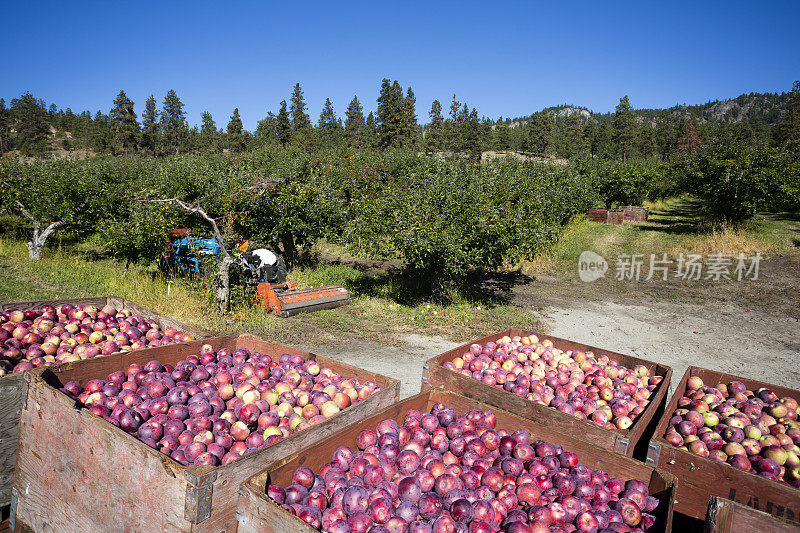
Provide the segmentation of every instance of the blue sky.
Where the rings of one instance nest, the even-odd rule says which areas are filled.
[[[425,123],[433,98],[441,100],[446,110],[453,93],[491,118],[525,115],[552,104],[573,103],[601,112],[612,110],[622,95],[628,94],[634,107],[666,107],[679,103],[700,103],[750,92],[786,92],[800,75],[800,46],[796,37],[800,2],[484,2],[226,2],[25,2],[1,0],[0,9],[4,16],[3,61],[0,73],[0,95],[8,101],[26,91],[63,108],[108,112],[115,95],[123,88],[134,101],[139,115],[149,93],[161,101],[168,89],[175,89],[185,105],[190,124],[197,124],[204,109],[211,112],[219,127],[225,127],[234,107],[238,107],[246,128],[253,130],[258,120],[289,96],[295,81],[302,84],[312,120],[316,121],[327,96],[341,116],[355,94],[368,110],[374,110],[381,79],[387,76],[416,91],[419,120]]]

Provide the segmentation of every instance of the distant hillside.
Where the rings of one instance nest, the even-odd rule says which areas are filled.
[[[789,93],[752,93],[741,95],[735,98],[724,100],[717,100],[697,105],[678,105],[665,109],[635,109],[639,121],[647,121],[654,122],[666,113],[675,116],[693,116],[698,122],[721,123],[736,123],[746,121],[754,121],[775,125],[786,110],[790,99]],[[609,120],[613,117],[613,113],[595,113],[584,107],[565,104],[560,106],[550,107],[541,110],[557,117],[561,118],[578,113],[583,121],[593,120],[599,122]],[[528,121],[531,115],[505,120],[509,127],[513,128]]]

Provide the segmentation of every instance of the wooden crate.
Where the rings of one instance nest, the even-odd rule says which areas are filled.
[[[672,528],[672,513],[675,479],[672,475],[639,462],[602,449],[548,427],[544,427],[514,414],[498,409],[473,399],[441,389],[432,389],[414,396],[341,431],[334,438],[297,451],[293,456],[262,463],[263,470],[247,480],[240,489],[238,511],[239,533],[274,532],[310,532],[315,531],[298,518],[286,512],[265,495],[265,490],[270,482],[284,486],[289,485],[294,470],[300,466],[307,466],[316,472],[323,465],[330,460],[332,452],[341,445],[347,445],[356,450],[356,436],[362,429],[369,428],[374,429],[380,421],[390,418],[402,423],[406,412],[412,408],[427,413],[435,403],[442,402],[452,407],[459,415],[473,409],[492,410],[497,414],[497,427],[511,430],[524,429],[530,432],[533,439],[540,439],[562,445],[566,449],[577,454],[580,462],[594,469],[601,469],[626,480],[636,478],[648,481],[651,494],[668,501],[664,514],[665,531],[669,532]]]
[[[672,374],[671,368],[661,364],[550,336],[539,336],[551,340],[556,348],[563,350],[593,351],[597,355],[606,354],[615,359],[622,365],[630,368],[636,365],[646,366],[653,375],[663,376],[663,380],[654,391],[646,408],[627,430],[607,429],[527,399],[445,368],[443,364],[464,353],[473,343],[484,344],[489,341],[495,341],[502,337],[526,336],[534,333],[514,327],[468,343],[430,359],[424,364],[422,390],[431,387],[441,387],[485,402],[489,404],[512,412],[541,424],[571,435],[580,435],[585,440],[602,448],[631,457],[635,456],[644,458],[648,442],[663,411]]]
[[[712,496],[709,501],[705,525],[705,533],[734,533],[758,531],[773,533],[800,533],[800,525],[785,520],[754,509],[743,504],[726,499]]]
[[[711,496],[726,498],[772,515],[792,521],[800,521],[800,490],[776,481],[772,481],[729,465],[682,450],[669,444],[664,438],[672,415],[685,391],[688,377],[699,376],[704,383],[711,386],[736,380],[743,382],[751,390],[766,386],[780,396],[789,396],[800,400],[800,391],[785,388],[707,369],[690,366],[683,376],[666,408],[650,442],[646,461],[649,465],[661,468],[674,474],[679,480],[676,501],[676,511],[696,519],[703,519],[706,514],[708,501]]]
[[[250,335],[215,338],[94,359],[26,373],[28,396],[21,415],[19,449],[13,493],[16,505],[12,505],[12,525],[19,531],[87,531],[232,532],[236,530],[235,508],[238,488],[243,481],[269,463],[328,438],[336,432],[396,402],[399,396],[399,381],[369,372],[297,349],[270,343]],[[203,343],[211,344],[215,350],[244,348],[275,356],[285,353],[303,355],[346,376],[377,382],[383,389],[325,421],[223,466],[183,466],[85,409],[76,410],[74,401],[55,388],[71,379],[83,383],[94,378],[102,378],[135,362],[143,364],[153,359],[172,365],[197,352]]]
[[[13,373],[0,377],[0,507],[11,504],[11,486],[13,479],[16,457],[19,416],[25,394],[25,381],[22,373]],[[173,327],[199,338],[209,337],[208,332],[188,325],[157,313],[134,302],[116,297],[98,297],[96,298],[72,299],[49,301],[38,301],[7,303],[0,303],[0,311],[11,309],[29,310],[39,308],[44,305],[84,304],[100,307],[110,305],[116,308],[126,308],[139,315],[156,321],[162,329]]]

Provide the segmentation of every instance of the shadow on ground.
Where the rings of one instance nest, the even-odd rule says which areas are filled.
[[[531,283],[534,278],[520,272],[489,272],[477,271],[457,279],[444,280],[433,278],[427,273],[416,270],[392,269],[387,271],[371,271],[360,277],[347,283],[347,288],[356,294],[372,297],[388,298],[399,304],[413,306],[423,302],[437,301],[443,303],[462,300],[487,306],[511,304],[514,288]]]

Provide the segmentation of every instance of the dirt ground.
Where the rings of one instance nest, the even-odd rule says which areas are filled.
[[[507,296],[511,302],[529,310],[543,321],[549,334],[667,364],[674,369],[673,388],[690,364],[799,389],[800,382],[800,253],[793,252],[762,261],[759,280],[738,282],[623,282],[600,280],[592,283],[543,277],[532,277],[509,288]],[[402,381],[401,396],[406,397],[419,392],[423,361],[458,345],[448,339],[411,335],[403,337],[404,345],[390,347],[359,340],[347,340],[340,344],[305,347],[312,351],[373,371],[398,378]]]

